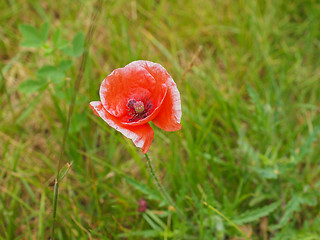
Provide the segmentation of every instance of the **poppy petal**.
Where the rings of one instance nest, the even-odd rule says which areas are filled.
[[[162,104],[161,109],[155,119],[153,119],[153,123],[158,127],[166,131],[176,131],[182,128],[180,124],[182,114],[181,109],[181,105],[180,94],[176,85],[174,81],[166,70],[159,64],[148,61],[139,60],[129,64],[143,67],[150,73],[157,82],[161,82],[166,84],[167,88],[167,93],[165,98]]]
[[[136,147],[138,147],[142,149],[143,153],[147,152],[152,142],[154,134],[153,130],[148,123],[138,126],[126,126],[122,124],[119,120],[108,112],[100,101],[92,101],[94,102],[90,102],[90,108],[98,115],[110,126],[123,134],[123,135],[132,140]]]
[[[175,83],[174,83],[172,79],[171,78],[172,81],[169,86],[167,94],[162,104],[161,109],[155,119],[153,119],[153,123],[158,127],[166,131],[176,131],[181,129],[181,127],[180,123],[182,114],[181,109],[181,104],[180,95]]]
[[[106,77],[102,83],[99,92],[101,101],[105,109],[111,114],[116,117],[120,117],[126,114],[126,106],[129,99],[134,98],[137,94],[142,95],[149,98],[153,92],[155,88],[156,82],[152,76],[146,69],[139,66],[128,65],[123,68],[119,68],[114,70],[111,74]]]

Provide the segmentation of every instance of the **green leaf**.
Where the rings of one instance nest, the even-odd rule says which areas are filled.
[[[68,56],[73,57],[74,55],[73,50],[70,46],[66,46],[62,48],[61,47],[61,51],[67,55]]]
[[[313,133],[310,133],[304,142],[304,143],[300,148],[299,155],[298,153],[297,160],[298,162],[304,159],[304,157],[311,153],[316,149],[313,146],[314,142],[318,139],[318,134],[320,130],[320,124],[316,126],[312,132]]]
[[[317,203],[317,198],[314,193],[302,193],[298,194],[293,194],[292,198],[291,199],[287,204],[285,208],[285,211],[279,223],[279,224],[272,226],[272,229],[276,229],[280,228],[284,226],[291,220],[292,220],[294,212],[298,212],[301,211],[301,206],[306,205],[311,206],[315,206]]]
[[[146,221],[151,227],[153,229],[158,231],[162,231],[161,227],[156,224],[153,220],[154,219],[151,219],[148,215],[144,214],[143,213],[143,217]]]
[[[56,49],[61,49],[67,46],[68,45],[68,41],[64,39],[62,39],[61,35],[61,31],[59,28],[53,35],[53,44]]]
[[[42,40],[45,44],[46,40],[47,42],[49,30],[49,26],[48,22],[46,22],[42,25],[41,30],[41,34]]]
[[[299,199],[300,203],[303,204],[310,206],[315,206],[317,203],[317,198],[316,194],[312,193],[307,193],[309,194],[302,194]]]
[[[41,28],[40,32],[34,27],[30,25],[25,24],[21,24],[19,25],[19,29],[21,33],[24,38],[24,41],[21,42],[20,45],[26,47],[39,47],[46,42],[46,41],[48,37],[49,25],[48,23],[44,23],[42,27]]]
[[[292,217],[294,212],[300,211],[300,201],[299,196],[295,195],[294,195],[292,199],[290,200],[286,206],[285,211],[285,212],[279,223],[279,226],[284,226],[290,219]]]
[[[42,45],[42,36],[38,31],[37,29],[30,25],[23,24],[19,24],[19,29],[24,38],[24,41],[20,43],[21,46],[30,47],[38,47]]]
[[[54,81],[57,82],[57,80],[61,80],[65,78],[65,76],[64,72],[60,71],[57,67],[53,66],[48,65],[44,66],[37,71],[37,75],[40,79],[41,77],[44,78],[49,79]]]
[[[70,60],[62,60],[59,64],[58,68],[63,72],[65,72],[70,69],[70,68],[72,65],[72,61]]]
[[[25,81],[24,81],[20,84],[18,88],[19,92],[27,94],[31,94],[36,92],[48,83],[46,82],[39,81],[37,80],[29,79]]]
[[[166,224],[160,219],[159,215],[155,214],[154,212],[147,209],[146,212],[145,216],[146,215],[149,215],[150,219],[152,219],[154,223],[155,223],[161,227],[162,229],[166,229]]]
[[[237,219],[233,220],[236,224],[242,224],[252,222],[258,220],[262,217],[267,216],[278,208],[280,204],[280,202],[276,202],[269,205],[263,207],[259,209],[251,210],[253,211],[248,211],[240,215]]]
[[[74,38],[72,42],[73,46],[73,52],[75,57],[77,57],[81,55],[83,53],[84,49],[85,42],[85,38],[83,33],[78,33]]]
[[[72,47],[70,46],[66,46],[62,48],[61,47],[61,51],[65,53],[67,55],[71,57],[77,57],[81,55],[84,52],[85,38],[83,33],[79,33],[73,38],[72,43]]]
[[[48,56],[52,55],[52,54],[54,51],[54,49],[50,48],[45,48],[45,52],[43,56]]]

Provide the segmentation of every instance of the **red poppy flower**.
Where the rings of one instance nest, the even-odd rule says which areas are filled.
[[[165,69],[159,64],[148,61],[139,60],[131,63],[122,68],[116,69],[109,75],[105,78],[100,87],[100,97],[101,101],[90,102],[90,106],[94,113],[99,116],[109,125],[133,141],[133,143],[145,153],[147,152],[152,142],[154,134],[153,130],[148,123],[151,121],[158,127],[166,131],[175,131],[181,128],[180,122],[181,118],[181,105],[180,94],[174,81]]]

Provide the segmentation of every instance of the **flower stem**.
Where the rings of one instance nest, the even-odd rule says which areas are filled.
[[[180,216],[184,216],[183,215],[177,207],[173,200],[164,188],[163,186],[158,179],[155,173],[155,171],[153,167],[150,159],[148,155],[146,153],[145,155],[147,160],[147,164],[150,171],[152,177],[155,183],[155,184],[159,190],[162,195],[165,199],[177,212]]]

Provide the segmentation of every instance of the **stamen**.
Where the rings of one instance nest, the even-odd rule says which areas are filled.
[[[134,99],[130,99],[127,104],[128,107],[130,108],[134,108],[134,103],[136,103],[136,100]]]
[[[153,107],[152,103],[151,102],[148,97],[145,97],[142,93],[142,95],[140,98],[134,99],[133,98],[128,100],[127,104],[128,110],[127,108],[129,118],[128,121],[129,122],[133,122],[138,121],[147,117],[150,113]]]
[[[144,111],[144,103],[142,101],[138,101],[138,102],[133,103],[133,107],[136,113],[140,114],[141,113]]]

